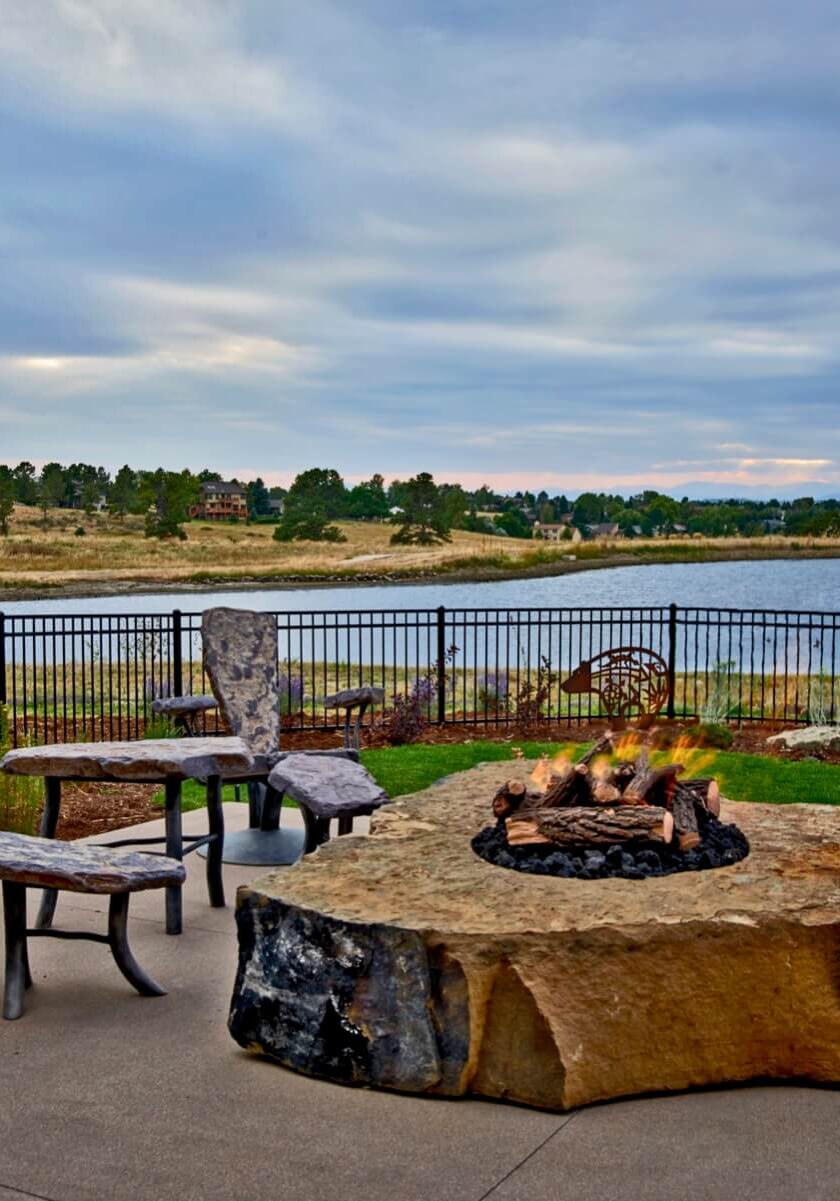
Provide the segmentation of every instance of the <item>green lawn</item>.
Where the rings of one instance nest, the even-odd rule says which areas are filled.
[[[724,751],[698,751],[684,758],[687,775],[716,775],[724,795],[732,800],[777,803],[807,802],[821,804],[840,804],[840,766],[813,761],[791,762],[775,758]],[[362,761],[391,798],[423,789],[442,777],[488,761],[512,761],[511,743],[475,741],[460,744],[420,745],[362,751]],[[585,752],[586,746],[581,744],[523,742],[518,744],[528,759],[565,752],[575,759]],[[183,801],[185,809],[200,807],[204,802],[204,790],[200,785],[190,782],[184,785]],[[234,800],[234,789],[230,785],[224,789],[224,800]],[[240,799],[247,800],[247,790],[242,786]],[[665,759],[665,754],[653,755],[654,762]],[[164,796],[161,792],[155,800],[162,806]]]

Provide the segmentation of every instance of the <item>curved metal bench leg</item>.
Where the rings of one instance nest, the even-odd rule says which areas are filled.
[[[45,780],[45,800],[39,833],[43,838],[55,838],[59,815],[61,795],[61,779],[48,776]],[[54,889],[44,889],[35,925],[36,929],[50,929],[52,925],[57,902],[58,892]]]
[[[143,996],[165,996],[167,991],[142,969],[133,956],[127,940],[127,925],[129,893],[120,893],[111,895],[109,908],[108,925],[108,942],[115,962],[126,979]]]
[[[31,982],[28,969],[27,955],[26,906],[26,889],[24,885],[10,881],[3,881],[3,895],[5,942],[5,977],[3,1019],[16,1020],[22,1016],[25,990]]]
[[[220,776],[214,776],[207,779],[207,804],[209,832],[214,838],[207,846],[206,869],[206,876],[209,899],[212,907],[225,907],[225,899],[222,870],[224,843],[224,818],[222,806],[222,782]]]
[[[264,790],[260,818],[259,828],[263,831],[271,831],[279,829],[284,793],[267,784]]]
[[[181,783],[179,779],[167,778],[165,784],[165,825],[166,837],[165,846],[167,857],[183,860],[183,846],[181,800]],[[165,905],[166,919],[166,934],[179,935],[182,931],[182,885],[167,885]]]
[[[315,850],[328,838],[329,830],[329,821],[326,822],[326,837],[324,837],[323,823],[303,804],[299,804],[299,809],[304,823],[305,833],[305,840],[303,850],[303,856]]]

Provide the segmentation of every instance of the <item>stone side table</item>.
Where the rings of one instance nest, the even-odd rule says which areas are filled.
[[[165,837],[123,839],[100,845],[119,846],[164,843],[166,856],[178,860],[202,846],[207,845],[206,877],[211,907],[223,907],[225,903],[222,875],[224,825],[221,799],[223,777],[248,775],[254,761],[247,744],[239,737],[215,737],[207,738],[169,739],[28,747],[9,751],[0,763],[0,769],[12,774],[44,777],[46,789],[40,836],[54,839],[59,818],[62,783],[96,780],[117,783],[124,782],[162,785],[165,789]],[[208,833],[184,844],[180,805],[182,781],[192,779],[207,784]],[[181,884],[169,884],[166,890],[166,933],[180,935],[182,928]],[[45,889],[35,928],[50,929],[57,900],[56,889]]]

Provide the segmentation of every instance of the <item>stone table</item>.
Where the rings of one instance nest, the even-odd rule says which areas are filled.
[[[491,798],[502,781],[528,772],[529,764],[507,763],[481,766],[379,810],[367,838],[351,836],[330,843],[289,871],[267,875],[239,891],[237,903],[240,955],[229,1030],[240,1044],[312,1076],[419,1093],[497,1097],[560,1110],[623,1095],[767,1078],[840,1082],[840,821],[832,807],[723,803],[721,819],[738,823],[751,842],[750,855],[733,867],[640,880],[577,880],[522,874],[489,864],[473,853],[469,839],[488,822]]]
[[[62,781],[91,781],[161,784],[165,789],[166,839],[116,840],[107,845],[114,847],[131,844],[165,842],[167,856],[180,860],[200,846],[207,845],[207,883],[211,906],[223,907],[225,903],[222,876],[224,834],[221,795],[223,777],[246,775],[252,766],[252,755],[246,742],[236,736],[70,744],[20,748],[8,752],[0,762],[0,770],[13,774],[45,777],[46,793],[40,832],[43,837],[54,838],[59,819]],[[184,845],[181,822],[181,783],[189,778],[206,783],[209,833]],[[181,885],[171,883],[166,890],[166,933],[179,934],[182,928]],[[51,925],[56,903],[56,891],[45,889],[36,927],[44,929]]]
[[[345,748],[359,750],[361,729],[365,713],[371,704],[380,705],[384,703],[385,691],[382,687],[366,685],[345,689],[324,698],[322,703],[325,709],[337,709],[341,708],[345,710],[343,734]],[[354,710],[356,714],[351,731],[351,717]]]

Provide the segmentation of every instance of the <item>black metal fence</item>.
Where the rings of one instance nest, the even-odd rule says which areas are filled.
[[[416,690],[433,722],[506,725],[527,715],[567,723],[586,722],[602,713],[598,694],[567,695],[558,685],[578,663],[618,646],[646,646],[662,655],[669,665],[669,715],[714,720],[802,723],[840,721],[840,613],[669,607],[654,608],[373,610],[276,613],[285,729],[331,730],[341,718],[319,703],[330,691],[363,683],[381,684],[389,696]],[[200,614],[177,611],[155,614],[38,615],[0,614],[0,703],[5,704],[13,743],[139,738],[155,728],[150,702],[156,697],[209,691],[201,657]],[[206,729],[217,728],[211,714]]]

